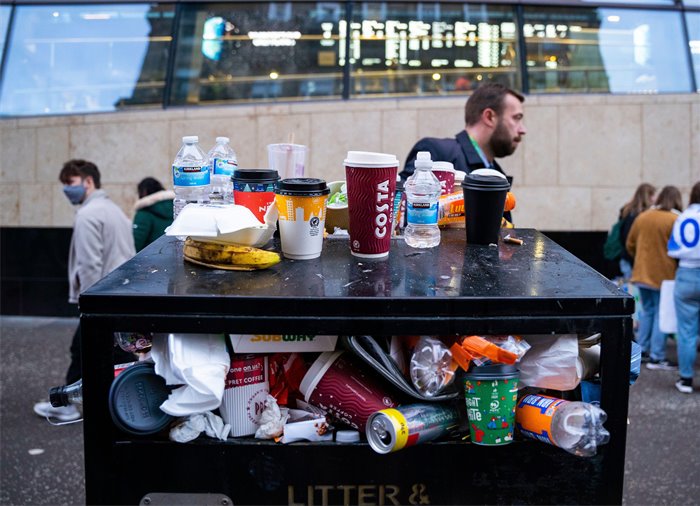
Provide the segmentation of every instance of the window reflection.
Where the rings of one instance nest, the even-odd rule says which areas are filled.
[[[696,86],[696,91],[700,92],[700,12],[686,12],[686,20],[688,29],[689,45]]]
[[[165,75],[173,16],[173,6],[144,4],[134,5],[90,5],[17,6],[1,90],[0,115],[52,114],[109,111],[130,106],[153,104],[162,105]]]
[[[232,4],[193,4],[184,6],[178,37],[178,44],[171,102],[175,104],[188,104],[262,100],[323,98],[340,97],[342,93],[342,71],[339,60],[340,43],[338,35],[338,27],[344,12],[344,4],[331,2],[313,3],[278,3]]]
[[[9,20],[11,13],[12,7],[7,5],[0,5],[0,58],[1,60],[4,49],[7,33],[9,25]]]
[[[680,49],[684,46],[680,12],[613,9],[560,9],[526,8],[523,28],[527,50],[527,68],[531,93],[553,92],[667,93],[672,92],[689,92],[691,88],[686,52]]]
[[[521,88],[518,70],[517,41],[517,27],[513,7],[436,3],[367,3],[356,4],[350,29],[350,48],[348,57],[352,70],[352,82],[351,95],[420,95],[462,93],[477,86],[481,80],[496,80],[515,88]]]

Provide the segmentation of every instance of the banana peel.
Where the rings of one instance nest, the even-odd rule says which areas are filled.
[[[189,237],[185,240],[183,251],[185,260],[195,264],[218,269],[242,271],[249,271],[265,269],[277,264],[282,260],[280,254],[250,246],[246,246],[213,240],[209,241],[200,241]]]

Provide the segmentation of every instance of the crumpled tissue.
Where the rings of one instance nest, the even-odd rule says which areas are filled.
[[[203,432],[210,437],[225,441],[230,431],[230,425],[224,423],[222,418],[210,412],[203,412],[205,413],[194,414],[182,419],[171,429],[169,435],[171,441],[184,443],[191,441],[197,438]]]
[[[289,416],[289,412],[288,408],[280,408],[275,397],[268,394],[264,402],[264,407],[259,420],[259,426],[255,433],[255,438],[262,439],[274,439],[280,436],[283,431],[285,423]]]
[[[213,410],[220,406],[224,392],[226,376],[230,362],[223,334],[158,334],[153,337],[152,356],[155,363],[155,372],[165,379],[167,385],[184,385],[173,390],[166,401],[160,407],[162,411],[173,416],[181,417]]]

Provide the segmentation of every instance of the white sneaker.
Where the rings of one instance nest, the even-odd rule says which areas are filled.
[[[81,414],[75,405],[71,405],[62,407],[53,407],[49,402],[43,401],[45,402],[39,402],[34,405],[33,409],[36,414],[44,418],[54,418],[62,422],[66,422],[78,420],[82,416]]]

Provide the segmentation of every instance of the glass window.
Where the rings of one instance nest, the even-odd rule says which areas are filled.
[[[345,8],[342,2],[297,3],[256,3],[246,4],[184,4],[180,24],[171,102],[175,104],[188,104],[247,101],[334,98],[342,96],[342,74],[340,55],[342,44],[337,34]]]
[[[700,12],[686,12],[686,18],[688,30],[690,51],[695,78],[696,87],[696,91],[700,93]]]
[[[531,93],[566,92],[658,93],[691,92],[691,83],[680,12],[598,8],[594,9],[538,8],[526,7],[523,30],[526,43],[527,69]]]
[[[0,62],[2,57],[3,52],[8,29],[9,25],[9,20],[11,13],[12,7],[7,5],[0,5]]]
[[[128,107],[162,103],[174,10],[172,6],[148,4],[67,5],[17,6],[6,61],[2,86],[0,90],[0,114],[12,116],[110,111]]]
[[[686,6],[691,7],[700,7],[700,0],[683,0],[683,4]]]
[[[357,96],[446,95],[452,93],[460,93],[473,88],[482,80],[495,80],[517,89],[521,87],[519,71],[517,25],[513,7],[490,5],[451,3],[374,3],[367,2],[354,5],[350,34],[349,62],[351,66],[351,95]]]

